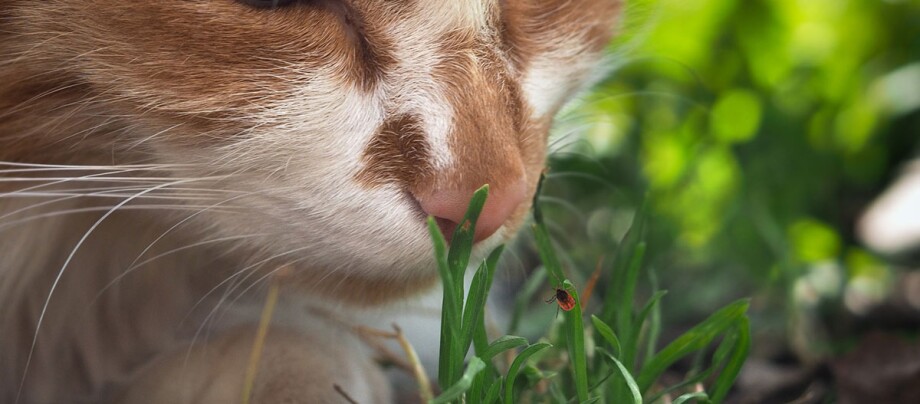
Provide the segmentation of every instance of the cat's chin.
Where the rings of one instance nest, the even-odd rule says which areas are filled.
[[[408,300],[425,294],[438,286],[440,282],[432,247],[429,259],[417,260],[412,264],[383,266],[373,262],[355,263],[348,270],[323,268],[307,263],[294,264],[277,273],[281,274],[282,284],[288,292],[334,304],[342,304],[359,307],[373,307]],[[514,234],[514,230],[503,228],[500,232],[476,244],[471,255],[469,271],[474,271],[488,254]]]

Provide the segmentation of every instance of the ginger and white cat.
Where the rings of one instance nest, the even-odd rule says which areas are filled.
[[[437,284],[425,216],[434,215],[445,230],[459,221],[473,190],[488,182],[492,191],[477,230],[477,255],[508,239],[520,227],[544,164],[547,133],[555,112],[586,80],[602,55],[620,7],[619,0],[160,0],[156,1],[6,0],[0,3],[0,374],[0,402],[238,403],[267,283],[278,268],[287,268],[278,310],[266,339],[251,402],[344,402],[336,386],[360,403],[391,401],[388,383],[350,327],[362,310],[413,297]]]

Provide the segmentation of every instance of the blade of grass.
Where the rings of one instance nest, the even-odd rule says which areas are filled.
[[[705,402],[710,402],[709,398],[705,392],[694,392],[692,393],[688,393],[680,396],[671,403],[674,404],[682,404],[687,402],[690,400],[695,400]]]
[[[642,395],[636,382],[626,367],[620,361],[604,350],[599,349],[598,351],[600,352],[614,364],[614,368],[618,371],[626,385],[627,385],[631,395],[633,404],[642,404]]]
[[[660,391],[656,392],[654,396],[647,398],[646,403],[652,403],[657,402],[657,400],[667,394],[701,382],[710,378],[718,369],[722,368],[728,357],[729,353],[735,349],[737,338],[737,334],[730,334],[725,336],[717,348],[713,356],[712,362],[709,367],[700,372],[696,372],[692,370],[688,373],[689,377],[679,383],[664,388]]]
[[[466,369],[461,378],[453,385],[447,389],[439,396],[428,403],[432,404],[445,404],[458,399],[469,389],[475,376],[486,367],[485,363],[481,360],[479,358],[473,357],[470,361]]]
[[[263,308],[257,330],[244,379],[241,402],[244,404],[249,404],[251,397],[255,380],[258,370],[269,326],[277,303],[280,285],[280,276],[275,276],[272,280],[270,286]],[[290,271],[290,268],[285,268],[284,272]]]
[[[712,393],[711,400],[715,403],[720,403],[728,393],[739,373],[746,359],[750,349],[750,326],[748,316],[742,316],[737,322],[735,326],[737,340],[727,363],[713,384],[711,389]]]
[[[648,361],[654,355],[656,351],[661,329],[661,305],[659,301],[668,291],[659,291],[663,294],[658,297],[659,285],[657,277],[657,273],[653,268],[649,268],[648,272],[651,289],[657,292],[649,301],[646,308],[641,311],[639,327],[641,327],[646,318],[649,314],[648,309],[650,306],[650,314],[647,338],[646,341],[646,352],[643,359],[643,363]]]
[[[545,227],[542,223],[538,222],[533,225],[534,233],[538,249],[538,253],[543,264],[549,274],[554,278],[558,285],[566,278],[563,273],[560,262],[557,257]]]
[[[485,305],[490,290],[498,260],[503,252],[503,246],[498,246],[480,266],[473,278],[470,289],[462,315],[461,332],[462,339],[461,346],[464,352],[468,351],[473,339],[475,328],[481,328],[484,334],[485,329],[484,318]]]
[[[587,359],[585,349],[585,344],[584,327],[582,317],[581,303],[576,288],[567,279],[563,283],[563,287],[573,300],[575,304],[572,310],[565,312],[565,325],[567,329],[567,341],[575,379],[576,392],[578,399],[582,402],[589,399],[588,390]]]
[[[640,241],[636,246],[631,255],[620,293],[620,306],[618,309],[616,325],[619,332],[624,333],[631,329],[630,334],[634,333],[638,333],[638,329],[632,329],[631,326],[633,311],[633,298],[636,292],[636,285],[639,281],[639,270],[642,269],[642,261],[645,257],[645,241]],[[632,367],[632,362],[627,360],[625,363]]]
[[[451,247],[447,257],[447,261],[455,276],[460,275],[461,280],[469,262],[470,254],[473,244],[476,223],[488,196],[489,186],[486,184],[474,192],[464,217],[453,233],[451,240]]]
[[[705,320],[689,330],[673,341],[647,362],[641,371],[638,380],[638,384],[642,391],[646,391],[659,376],[672,364],[684,356],[706,347],[712,340],[732,326],[746,313],[749,303],[748,299],[742,299],[726,306],[710,316]]]
[[[486,348],[477,356],[489,366],[493,357],[507,350],[527,345],[528,341],[522,337],[505,335],[499,338]],[[491,389],[493,382],[491,379],[487,380],[488,372],[495,372],[492,367],[477,375],[470,390],[471,396],[474,400],[481,396],[482,391]]]
[[[522,346],[527,345],[528,343],[527,339],[517,336],[506,335],[499,338],[489,345],[487,349],[478,357],[487,362],[497,355],[505,351]]]
[[[605,323],[601,319],[594,315],[591,316],[592,322],[595,328],[605,341],[606,341],[615,349],[616,355],[615,357],[620,355],[621,350],[621,346],[619,340],[611,328]]]
[[[551,344],[545,343],[536,343],[524,349],[515,359],[512,363],[504,382],[504,403],[514,403],[514,391],[513,389],[514,383],[523,364],[534,354],[552,346]]]
[[[442,308],[438,373],[438,381],[441,386],[451,385],[454,377],[453,372],[456,366],[453,351],[457,350],[455,347],[459,341],[455,341],[459,335],[459,330],[455,329],[461,315],[459,297],[455,295],[457,291],[454,277],[450,270],[447,261],[446,241],[433,217],[429,216],[428,221],[429,230],[434,246],[436,261],[443,288]]]
[[[633,301],[624,299],[624,295],[634,295],[627,289],[633,289],[635,285],[626,282],[626,273],[638,244],[643,240],[646,218],[647,198],[641,204],[634,216],[629,229],[618,247],[613,261],[610,282],[605,298],[600,317],[605,323],[616,325],[620,324],[617,317],[623,308],[630,309]],[[621,334],[624,330],[618,329]]]
[[[502,383],[496,382],[491,385],[486,394],[483,400],[483,404],[490,404],[498,400],[499,395],[501,390]]]

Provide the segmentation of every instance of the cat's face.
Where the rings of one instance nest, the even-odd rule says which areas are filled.
[[[249,235],[244,253],[291,263],[307,285],[364,303],[380,300],[434,279],[431,243],[425,223],[426,213],[435,213],[446,228],[456,221],[475,189],[487,182],[493,191],[478,245],[480,252],[500,243],[520,228],[545,161],[547,131],[553,114],[590,74],[614,25],[618,0],[303,0],[273,8],[252,7],[261,1],[205,0],[112,1],[107,0],[52,0],[40,2],[14,2],[13,20],[45,50],[37,57],[89,93],[79,98],[122,129],[114,140],[116,152],[148,153],[157,162],[176,164],[176,178],[214,177],[194,185],[242,191],[223,203],[233,214],[219,209],[200,215],[211,225],[208,231],[219,236]]]

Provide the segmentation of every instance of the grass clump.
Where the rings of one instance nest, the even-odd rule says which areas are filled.
[[[646,249],[644,236],[647,219],[644,208],[638,211],[629,231],[620,244],[610,271],[601,306],[588,317],[575,285],[565,275],[535,200],[533,230],[542,266],[525,285],[521,301],[528,301],[547,277],[574,300],[574,307],[562,312],[562,321],[548,324],[546,335],[533,343],[520,336],[507,335],[489,340],[484,319],[486,301],[503,247],[498,247],[477,267],[469,291],[464,291],[464,274],[469,263],[476,221],[487,198],[488,185],[474,193],[465,217],[455,230],[450,249],[433,218],[428,221],[444,291],[442,314],[438,382],[444,391],[431,403],[516,403],[521,401],[560,403],[581,402],[649,403],[661,401],[666,395],[674,402],[720,403],[726,397],[747,356],[750,345],[750,331],[746,299],[732,302],[657,351],[660,330],[660,303],[666,292],[657,290],[638,310],[634,300]],[[698,365],[677,384],[665,386],[658,382],[661,375],[677,361],[692,355]],[[512,331],[524,307],[519,304],[513,316]],[[466,360],[472,346],[473,356]]]

